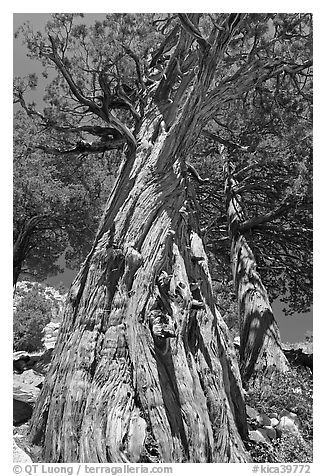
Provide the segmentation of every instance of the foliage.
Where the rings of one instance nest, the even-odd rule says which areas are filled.
[[[13,340],[14,350],[17,351],[24,350],[28,352],[38,351],[43,348],[42,339],[42,331],[45,326],[50,320],[52,315],[51,310],[51,306],[49,302],[38,290],[37,284],[28,291],[18,304],[14,315],[13,330]]]
[[[35,138],[38,134],[36,126],[28,118],[27,114],[23,111],[18,111],[15,116],[14,145],[14,242],[16,243],[26,228],[29,221],[34,218],[39,218],[38,224],[29,232],[27,250],[22,258],[24,263],[23,271],[33,275],[40,280],[51,274],[55,274],[61,269],[56,260],[65,252],[68,266],[74,268],[79,265],[90,248],[105,201],[111,187],[115,168],[116,159],[113,155],[93,156],[55,157],[34,149]]]
[[[155,46],[155,38],[162,35],[148,27],[154,15],[113,14],[89,27],[82,23],[83,14],[53,14],[45,29],[45,33],[33,32],[29,24],[25,24],[16,32],[16,36],[21,34],[28,49],[30,58],[36,57],[41,60],[44,67],[43,76],[49,80],[45,93],[43,110],[37,111],[35,103],[26,103],[28,91],[37,88],[38,80],[36,74],[14,79],[14,102],[20,106],[15,115],[14,148],[14,241],[16,245],[14,261],[15,281],[21,272],[30,274],[40,280],[61,270],[57,260],[64,252],[67,266],[74,269],[79,266],[90,249],[105,202],[112,186],[117,167],[121,159],[122,143],[114,150],[105,147],[105,141],[112,132],[112,128],[103,128],[85,108],[76,107],[76,99],[72,97],[68,84],[61,74],[55,74],[53,64],[47,55],[50,34],[65,67],[70,69],[76,79],[76,87],[97,103],[103,101],[100,91],[104,81],[112,94],[118,91],[122,99],[138,82],[134,61],[126,52],[123,45],[146,56],[149,48]],[[118,116],[129,124],[131,120],[126,99]],[[91,141],[94,135],[101,139],[94,148]]]
[[[246,237],[255,254],[260,272],[272,299],[283,295],[287,312],[308,311],[312,300],[312,215],[311,156],[312,88],[311,67],[312,45],[312,18],[310,14],[247,14],[240,31],[230,42],[228,50],[216,72],[215,82],[222,90],[226,83],[235,85],[227,100],[219,103],[190,159],[202,174],[211,178],[211,184],[197,187],[201,223],[208,249],[213,253],[221,268],[228,267],[228,245],[223,193],[223,164],[219,163],[216,138],[246,147],[247,152],[235,147],[230,149],[238,172],[246,166],[255,165],[240,181],[247,220],[264,215],[287,201],[281,213],[271,221],[249,229]],[[86,26],[83,14],[53,14],[43,32],[33,32],[29,24],[24,24],[17,32],[26,44],[31,57],[40,59],[44,67],[44,75],[50,79],[44,98],[44,108],[42,112],[36,110],[35,104],[26,104],[24,97],[27,90],[37,87],[37,77],[15,80],[15,100],[35,122],[40,146],[45,151],[58,154],[75,149],[75,155],[56,156],[55,161],[65,165],[63,172],[72,177],[78,165],[77,152],[84,149],[84,156],[96,147],[115,147],[121,153],[123,145],[121,138],[124,134],[137,133],[139,119],[143,112],[146,93],[156,83],[152,79],[173,55],[169,54],[178,25],[176,14],[109,14],[96,21],[93,26]],[[227,14],[203,15],[196,16],[201,31],[206,35],[213,25],[222,25],[227,18]],[[75,189],[69,191],[75,206],[82,200],[84,186],[76,175]],[[88,230],[95,225],[90,222],[81,229],[75,228],[76,234],[70,233],[70,242],[77,234],[86,244],[90,238]],[[67,230],[57,229],[46,241],[50,249],[54,241],[60,245]],[[105,102],[118,120],[107,128],[103,114]],[[81,249],[80,255],[72,262],[77,265],[87,250],[73,242],[74,253]],[[77,92],[77,96],[62,74],[63,69],[70,74]],[[86,215],[77,211],[75,220],[87,222],[93,214]],[[87,190],[98,189],[92,181]],[[54,50],[61,59],[53,62]],[[215,138],[204,136],[207,131],[214,134]],[[171,94],[175,96],[177,89],[172,87]],[[88,140],[93,137],[101,139],[94,142]],[[242,84],[237,83],[239,77],[243,78]],[[89,107],[89,99],[95,107]]]
[[[271,441],[271,444],[254,442],[246,442],[246,446],[252,458],[253,462],[260,463],[311,463],[313,460],[313,452],[312,441],[305,442],[304,440],[287,432],[282,435],[280,439]]]
[[[272,448],[263,444],[259,445],[249,444],[250,451],[254,461],[261,462],[299,462],[303,463],[312,461],[313,418],[312,412],[313,408],[313,389],[312,374],[309,369],[302,367],[291,367],[290,371],[286,374],[274,374],[268,383],[263,386],[254,384],[248,391],[246,397],[246,403],[260,412],[266,414],[274,412],[278,413],[284,409],[291,411],[297,414],[300,422],[300,429],[301,437],[295,437],[287,432],[283,432],[282,437],[272,442]]]
[[[219,159],[218,145],[223,144],[227,146],[239,184],[238,189],[241,196],[245,213],[244,224],[251,225],[243,232],[254,253],[262,279],[268,290],[271,300],[281,296],[288,313],[309,311],[312,301],[312,74],[311,69],[288,75],[274,67],[274,72],[268,80],[258,82],[244,94],[218,109],[214,121],[204,130],[196,149],[192,155],[191,160],[203,177],[210,177],[210,183],[196,185],[201,212],[200,217],[208,248],[214,255],[221,268],[228,266],[228,237],[224,200],[224,183],[223,164]],[[311,14],[293,15],[276,14],[259,16],[259,22],[251,16],[252,23],[248,22],[248,31],[242,41],[252,45],[252,61],[264,58],[266,62],[282,64],[288,61],[311,65],[312,49],[312,35]],[[254,46],[249,31],[255,31]],[[233,66],[239,61],[234,53]]]

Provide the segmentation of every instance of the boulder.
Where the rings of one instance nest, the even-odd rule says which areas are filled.
[[[269,415],[270,419],[275,418],[277,419],[278,418],[278,414],[274,412],[275,413],[270,413]]]
[[[265,438],[266,442],[270,443],[270,438],[269,438],[267,430],[264,428],[259,428],[255,431],[257,431]]]
[[[258,411],[251,407],[247,405],[246,406],[246,413],[249,419],[255,420],[257,419],[259,415]]]
[[[44,374],[48,371],[52,358],[53,348],[52,348],[45,351],[44,353],[30,354],[26,352],[15,352],[13,355],[13,369],[15,373],[22,373],[28,370],[32,369],[40,373]]]
[[[270,437],[271,441],[272,439],[276,439],[277,436],[276,431],[272,426],[265,426],[264,429],[269,439]]]
[[[263,429],[261,429],[257,430],[249,431],[249,438],[251,441],[263,443],[270,443],[270,441],[268,437],[266,431],[265,433]]]
[[[298,426],[295,423],[292,419],[287,416],[282,416],[279,423],[275,428],[275,430],[278,430],[282,432],[286,431],[294,435],[299,435],[300,433]]]
[[[28,403],[35,403],[36,400],[40,391],[39,384],[43,383],[44,377],[43,375],[37,374],[34,370],[30,369],[20,374],[14,374],[13,383],[13,395],[15,400],[17,400]]]
[[[239,349],[240,347],[240,337],[238,336],[236,336],[233,341],[233,344],[235,348]]]
[[[16,463],[31,463],[33,462],[29,455],[24,451],[16,444],[15,440],[13,440],[13,462]]]
[[[271,426],[271,419],[265,414],[260,414],[257,418],[257,423],[262,426]]]
[[[58,335],[60,326],[60,322],[55,322],[51,321],[44,327],[43,332],[44,335],[43,340],[43,344],[44,346],[47,350],[52,349],[56,346],[55,345]]]
[[[29,354],[27,352],[23,351],[13,352],[13,370],[18,373],[24,372],[26,369],[30,368],[31,362],[31,358]]]
[[[276,418],[272,418],[270,419],[271,421],[271,426],[274,427],[278,425],[279,424],[279,420]]]
[[[300,426],[300,422],[298,417],[297,414],[286,409],[284,409],[280,412],[279,417],[280,419],[285,416],[286,417],[292,420],[298,427]]]

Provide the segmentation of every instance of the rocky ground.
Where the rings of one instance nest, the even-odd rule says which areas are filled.
[[[262,462],[308,462],[312,456],[312,428],[312,407],[312,389],[313,354],[311,342],[299,344],[284,344],[283,349],[292,369],[290,375],[272,383],[264,389],[257,391],[253,389],[245,393],[249,437],[246,445],[251,454],[253,461]],[[51,322],[44,328],[43,350],[33,354],[22,351],[13,353],[13,454],[14,462],[41,462],[41,448],[30,446],[27,435],[30,418],[45,377],[51,363],[52,355],[62,319],[65,296],[53,288],[40,285],[39,290],[47,299],[51,300],[53,310]],[[36,283],[22,282],[18,283],[15,296],[15,307],[19,301]],[[234,339],[234,348],[239,349],[239,336]]]
[[[32,414],[33,408],[52,359],[52,349],[47,349],[43,353],[35,354],[28,354],[24,352],[16,352],[13,359],[14,379],[14,413],[13,417],[14,431],[14,462],[32,461],[41,462],[41,448],[30,447],[27,436],[28,424]],[[303,426],[299,416],[289,406],[270,412],[258,410],[261,405],[253,406],[247,404],[246,408],[249,433],[248,448],[253,454],[258,451],[259,456],[264,455],[272,455],[275,447],[287,436],[291,437],[299,448],[305,446]],[[300,397],[305,390],[299,385],[289,390]],[[247,392],[245,400],[250,400]],[[272,461],[268,459],[259,461]],[[290,461],[278,461],[282,462],[292,462]]]

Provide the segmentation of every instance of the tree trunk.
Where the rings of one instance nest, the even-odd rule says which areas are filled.
[[[44,215],[30,217],[24,224],[22,228],[19,232],[14,244],[13,251],[13,286],[15,287],[17,283],[19,277],[21,273],[23,264],[27,257],[29,252],[30,241],[36,228],[42,221],[47,219],[48,217]]]
[[[44,461],[50,462],[248,462],[249,458],[242,443],[247,434],[246,418],[241,383],[233,348],[226,327],[213,302],[211,282],[205,251],[197,230],[193,201],[186,174],[185,156],[192,139],[196,137],[196,104],[190,96],[187,109],[167,132],[164,128],[160,114],[154,106],[148,109],[138,136],[142,144],[124,162],[101,223],[93,246],[69,292],[63,324],[55,350],[55,357],[35,409],[31,426],[32,441],[44,445]]]
[[[252,251],[240,229],[243,218],[243,210],[240,196],[234,190],[238,184],[233,175],[233,166],[227,158],[225,149],[222,145],[221,149],[226,173],[226,194],[230,241],[231,243],[230,258],[234,284],[238,305],[240,325],[240,369],[242,380],[246,385],[251,378],[263,379],[275,370],[285,372],[288,368],[287,360],[282,350],[279,330],[269,300],[267,292],[257,271],[256,261]]]

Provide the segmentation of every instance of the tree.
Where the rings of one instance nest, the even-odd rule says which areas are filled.
[[[240,327],[240,369],[243,382],[247,383],[253,375],[267,376],[271,369],[286,373],[288,369],[287,360],[282,350],[279,330],[270,305],[268,295],[257,269],[257,265],[254,255],[243,234],[246,224],[244,218],[241,196],[236,192],[238,184],[234,177],[232,162],[226,158],[226,152],[222,145],[222,154],[224,161],[226,181],[225,185],[229,233],[231,245],[230,260],[238,304]],[[272,220],[286,204],[284,202],[278,210],[270,212],[270,216],[264,218]]]
[[[60,268],[56,261],[64,252],[67,264],[73,268],[79,265],[89,250],[95,233],[97,222],[104,206],[104,202],[112,183],[112,175],[115,169],[113,156],[96,156],[96,163],[93,158],[80,154],[73,157],[63,156],[59,158],[45,154],[35,147],[35,135],[39,140],[43,137],[36,125],[32,123],[24,110],[18,110],[15,115],[14,150],[14,278],[14,286],[21,274],[28,274],[41,281],[48,275],[57,273]]]
[[[312,276],[312,211],[311,160],[312,154],[311,131],[311,74],[309,70],[288,75],[279,75],[259,84],[225,111],[223,119],[216,118],[213,132],[206,128],[200,145],[193,155],[192,161],[204,174],[208,163],[215,164],[215,170],[210,170],[209,175],[212,179],[197,178],[200,204],[202,210],[201,219],[209,249],[213,251],[223,271],[228,265],[228,254],[224,247],[228,240],[226,222],[230,222],[231,262],[239,305],[241,336],[241,365],[243,381],[247,381],[254,371],[269,367],[266,363],[269,354],[270,363],[282,370],[286,369],[285,360],[280,347],[280,339],[263,282],[267,283],[271,298],[282,296],[290,313],[295,310],[306,311],[311,304]],[[306,62],[311,54],[311,19],[309,15],[284,17],[274,18],[274,25],[283,25],[288,41],[297,48],[293,54]],[[256,36],[256,54],[264,52],[271,59],[275,53],[274,48],[279,39],[275,28],[274,37],[267,46],[261,40],[261,34]],[[248,324],[254,308],[261,324],[255,330]],[[219,148],[222,144],[229,149],[229,160],[220,160]],[[248,285],[260,295],[260,306],[248,290]],[[228,214],[228,221],[222,202],[225,191]],[[264,339],[275,342],[269,344],[270,350],[261,345]],[[223,167],[228,170],[227,181],[224,188]],[[265,313],[270,324],[266,327],[263,323]],[[255,269],[257,260],[263,281]]]
[[[219,15],[178,14],[165,16],[141,15],[109,15],[104,23],[97,22],[90,37],[84,25],[73,29],[71,16],[55,16],[56,25],[50,25],[49,41],[38,36],[30,39],[30,50],[55,65],[68,85],[68,99],[77,105],[82,118],[78,125],[78,132],[88,132],[102,138],[94,144],[83,144],[90,152],[100,144],[110,150],[123,144],[125,157],[121,165],[119,175],[103,215],[93,246],[69,292],[63,324],[56,348],[54,360],[33,416],[31,434],[34,442],[43,442],[45,460],[50,461],[117,462],[127,461],[220,462],[243,462],[249,459],[242,442],[247,433],[245,410],[238,368],[225,325],[213,302],[211,281],[206,255],[199,232],[194,193],[188,175],[187,156],[196,143],[201,131],[221,107],[274,74],[274,65],[281,71],[291,68],[287,62],[273,64],[242,57],[229,58],[226,53],[245,48],[243,38],[252,34],[247,27],[258,19],[239,14]],[[139,40],[153,21],[161,26],[161,33],[153,37],[161,43],[153,50]],[[68,58],[68,48],[81,36],[84,56]],[[50,127],[57,132],[71,125],[56,121]],[[54,35],[54,27],[67,33]],[[55,147],[55,153],[62,153],[61,147]],[[107,27],[112,34],[108,42]],[[93,56],[94,49],[101,54]]]

